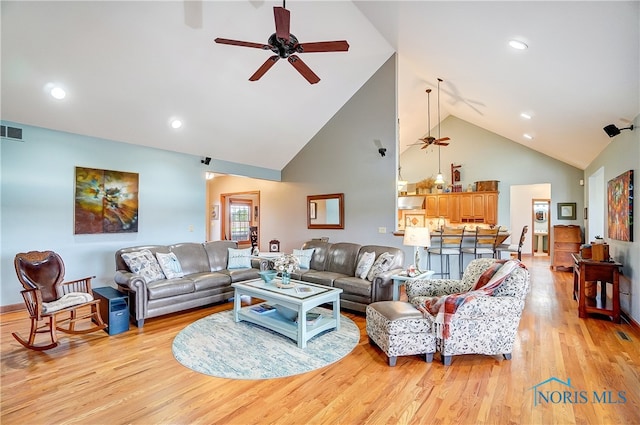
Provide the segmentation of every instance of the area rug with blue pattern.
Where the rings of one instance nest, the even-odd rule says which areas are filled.
[[[233,311],[225,311],[202,318],[186,327],[175,337],[172,347],[174,358],[184,366],[197,372],[216,377],[251,380],[277,378],[300,374],[324,367],[337,361],[350,353],[359,342],[360,331],[353,321],[341,314],[340,330],[326,331],[310,339],[305,348],[299,348],[292,339],[260,326],[246,322],[233,322]],[[331,315],[331,310],[318,307],[310,311]]]

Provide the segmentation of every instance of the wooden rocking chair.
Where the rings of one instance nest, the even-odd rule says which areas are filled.
[[[19,280],[25,289],[21,293],[24,299],[31,322],[30,334],[27,341],[16,332],[12,333],[15,339],[27,348],[39,351],[47,350],[56,347],[58,343],[56,331],[71,334],[85,334],[104,329],[107,325],[103,322],[98,307],[101,300],[94,300],[91,288],[91,277],[67,282],[63,282],[65,271],[64,263],[59,255],[52,251],[33,251],[25,253],[20,253],[15,256],[14,265]],[[50,343],[36,345],[35,341],[37,333],[49,333]],[[76,329],[76,322],[88,320],[91,326],[87,328]]]

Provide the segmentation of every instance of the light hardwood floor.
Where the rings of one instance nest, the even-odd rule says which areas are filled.
[[[499,357],[467,355],[453,358],[451,366],[445,367],[437,359],[429,365],[419,356],[399,357],[396,367],[389,367],[383,352],[367,343],[364,315],[344,313],[362,329],[360,342],[350,355],[334,364],[314,372],[287,378],[259,381],[228,380],[198,374],[180,365],[172,356],[171,345],[176,334],[191,322],[215,312],[231,308],[231,303],[149,320],[141,331],[134,326],[126,333],[110,336],[102,332],[87,336],[61,336],[61,346],[47,352],[39,353],[25,349],[12,338],[11,331],[28,332],[28,323],[25,311],[1,314],[1,424],[251,424],[255,423],[302,424],[553,424],[640,424],[640,331],[628,324],[616,324],[601,318],[578,319],[577,304],[571,297],[572,273],[550,271],[548,257],[525,257],[524,262],[532,273],[532,286],[521,322],[512,360],[506,361]],[[538,389],[550,391],[551,401],[534,400],[534,386],[552,377],[564,381],[570,379],[571,389],[553,381]],[[595,390],[601,402],[592,398]],[[567,402],[558,402],[561,395]]]

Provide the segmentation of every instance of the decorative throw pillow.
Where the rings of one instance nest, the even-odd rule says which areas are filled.
[[[122,254],[122,258],[129,268],[131,272],[142,275],[147,282],[151,282],[166,278],[156,258],[151,251],[147,249],[142,250]]]
[[[359,261],[356,269],[355,276],[363,279],[367,279],[367,276],[375,260],[375,252],[365,252],[361,257]]]
[[[180,264],[179,260],[173,252],[166,254],[157,252],[156,255],[159,264],[163,272],[167,279],[178,278],[183,277],[184,273]]]
[[[309,249],[293,249],[293,256],[297,257],[299,261],[299,269],[309,269],[312,256],[315,248]]]
[[[228,248],[228,262],[227,269],[251,268],[251,252],[252,248],[238,249]]]
[[[380,274],[389,270],[394,259],[394,255],[387,252],[384,252],[376,259],[374,263],[371,267],[367,276],[367,280],[372,281]]]

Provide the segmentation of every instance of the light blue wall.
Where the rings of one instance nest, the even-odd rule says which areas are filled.
[[[22,303],[19,291],[21,287],[15,276],[13,260],[16,253],[34,250],[54,250],[62,256],[66,266],[67,279],[96,275],[95,286],[104,286],[112,282],[115,269],[114,252],[121,247],[143,244],[157,244],[205,240],[205,190],[204,169],[198,157],[23,125],[3,122],[3,125],[12,125],[23,128],[23,142],[2,140],[1,151],[1,215],[1,305]],[[138,233],[74,235],[74,182],[76,166],[139,173],[139,229]]]
[[[589,177],[599,169],[604,167],[604,177],[605,183],[629,170],[634,170],[635,200],[633,219],[634,224],[633,235],[633,242],[624,242],[608,238],[605,227],[605,239],[610,247],[610,256],[623,265],[623,272],[626,277],[631,280],[631,287],[621,284],[621,308],[629,314],[636,323],[640,323],[640,221],[638,220],[640,207],[640,202],[637,201],[639,192],[637,188],[640,181],[640,116],[635,118],[633,131],[624,130],[612,139],[608,145],[600,154],[585,170],[584,176],[585,182],[585,197],[589,192],[588,187]],[[603,215],[607,218],[607,205],[603,205]],[[608,195],[604,193],[605,203]],[[606,183],[603,190],[607,190]]]

